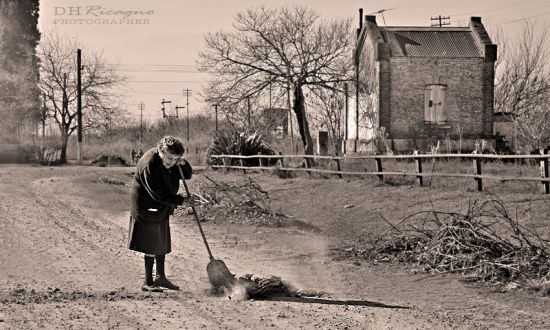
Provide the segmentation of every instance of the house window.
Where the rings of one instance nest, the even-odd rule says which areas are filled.
[[[442,124],[446,123],[447,119],[447,85],[437,84],[426,85],[425,94],[425,105],[424,118],[426,123],[437,124]]]

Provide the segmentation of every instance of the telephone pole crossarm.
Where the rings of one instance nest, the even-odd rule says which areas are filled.
[[[165,110],[165,106],[163,105],[171,103],[171,101],[167,101],[163,98],[161,102],[162,106],[161,110],[163,113],[163,118],[167,118],[167,117]]]
[[[176,112],[175,118],[179,118],[179,111],[177,110],[181,109],[185,109],[187,107],[185,106],[177,106],[176,104],[175,108]]]
[[[438,21],[438,23],[433,23],[431,26],[441,27],[446,25],[450,25],[450,22],[443,22],[443,20],[450,20],[450,16],[443,16],[439,15],[436,17],[431,17],[430,20],[434,21]]]

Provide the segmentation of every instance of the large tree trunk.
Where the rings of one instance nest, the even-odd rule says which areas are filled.
[[[296,83],[294,87],[294,102],[293,109],[295,113],[297,119],[299,131],[302,141],[304,148],[304,153],[307,155],[313,155],[313,142],[310,131],[305,111],[305,105],[303,93],[301,84]]]
[[[68,131],[68,129],[64,128],[62,129],[61,144],[61,148],[60,161],[59,159],[60,164],[64,164],[67,163],[67,149],[69,136]]]

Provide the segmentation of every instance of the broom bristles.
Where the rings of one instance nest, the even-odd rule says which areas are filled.
[[[226,287],[228,288],[234,285],[236,279],[235,274],[231,273],[223,261],[215,259],[216,260],[211,260],[207,266],[207,272],[209,281],[213,287],[217,289],[217,288]]]

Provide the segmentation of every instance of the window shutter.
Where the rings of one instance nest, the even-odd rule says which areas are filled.
[[[447,119],[447,85],[427,85],[425,89],[425,103],[424,118],[425,122],[430,123],[436,123],[441,124],[446,123]]]
[[[425,102],[424,121],[427,122],[431,122],[433,117],[433,109],[434,111],[433,105],[432,90],[432,86],[431,85],[427,86],[426,85],[425,94]]]
[[[447,90],[447,86],[443,85],[436,85],[434,91],[435,89],[435,123],[445,123],[447,120],[447,114],[446,107],[447,99],[446,94]]]

